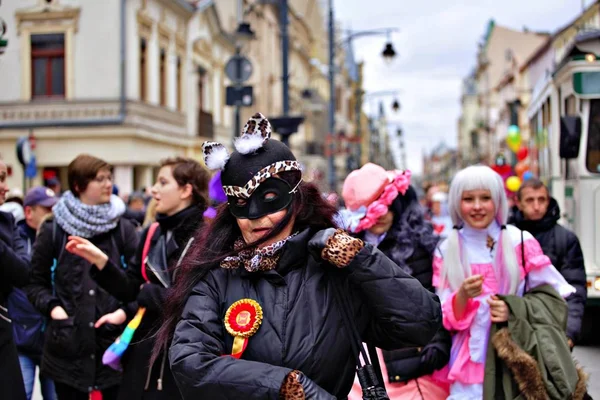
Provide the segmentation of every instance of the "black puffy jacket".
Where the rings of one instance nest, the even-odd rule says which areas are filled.
[[[543,251],[550,259],[553,265],[563,276],[568,283],[577,290],[566,299],[568,306],[567,336],[575,342],[579,339],[586,300],[587,300],[586,275],[583,255],[577,235],[557,223],[560,218],[560,209],[555,199],[551,198],[547,212],[541,220],[535,221],[525,220],[523,213],[517,209],[514,211],[512,223],[520,229],[530,232],[540,244]],[[562,235],[565,239],[563,245],[559,244]]]
[[[69,316],[67,320],[53,320],[49,318],[45,336],[45,344],[41,369],[45,376],[81,391],[109,388],[120,383],[121,374],[102,364],[103,353],[123,330],[123,326],[104,324],[96,329],[93,324],[102,316],[121,308],[121,303],[98,285],[90,276],[91,263],[63,249],[68,234],[51,218],[43,224],[33,249],[31,282],[25,289],[32,304],[44,315],[49,317],[54,306],[62,306]],[[117,227],[107,232],[88,239],[105,253],[112,261],[121,265],[122,260],[127,260],[133,256],[138,240],[134,226],[125,219],[121,219]]]
[[[16,347],[13,341],[13,329],[6,305],[6,299],[13,287],[22,287],[28,283],[29,275],[29,262],[25,242],[20,236],[15,225],[14,217],[11,213],[0,212],[0,385],[2,393],[1,399],[10,400],[20,400],[25,399],[25,392]]]
[[[392,350],[383,350],[389,382],[398,382],[410,380],[431,373],[435,370],[443,368],[449,361],[451,342],[451,336],[442,326],[430,343],[422,347],[410,347]],[[433,254],[421,245],[415,246],[412,254],[405,260],[397,260],[398,254],[397,248],[399,245],[395,238],[395,231],[393,227],[390,232],[378,246],[379,250],[399,265],[405,265],[410,268],[412,276],[418,280],[425,288],[433,293],[434,289],[432,285],[433,267],[432,269]],[[428,353],[429,362],[422,360],[423,353]]]
[[[307,229],[286,243],[277,268],[269,271],[250,273],[244,269],[230,270],[219,268],[212,269],[192,290],[176,328],[170,352],[171,367],[184,399],[278,399],[280,388],[285,376],[293,370],[299,370],[328,392],[339,398],[345,398],[349,392],[355,376],[355,359],[338,305],[335,300],[333,284],[340,283],[329,270],[341,272],[349,282],[348,302],[353,306],[350,312],[363,340],[383,349],[391,349],[406,346],[424,346],[441,327],[441,308],[436,296],[422,287],[418,281],[405,273],[379,251],[367,244],[347,267],[341,270],[308,255],[308,242],[315,232]],[[233,338],[224,328],[224,316],[231,304],[243,298],[254,299],[262,306],[263,320],[256,334],[249,338],[249,343],[241,359],[225,356],[232,353]]]

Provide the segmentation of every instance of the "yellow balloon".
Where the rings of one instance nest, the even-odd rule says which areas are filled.
[[[521,185],[521,179],[516,176],[512,176],[506,179],[506,186],[509,191],[513,192],[517,192]]]
[[[518,143],[514,142],[507,141],[507,145],[509,148],[513,153],[517,153],[519,150],[521,146],[521,144],[519,141]]]

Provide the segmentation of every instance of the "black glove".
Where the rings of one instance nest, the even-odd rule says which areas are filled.
[[[150,312],[160,312],[164,308],[166,289],[162,286],[158,284],[150,283],[144,283],[137,297],[137,301],[139,306],[147,308]]]
[[[336,400],[336,397],[330,394],[318,385],[313,381],[300,372],[296,372],[298,382],[302,385],[306,400]]]
[[[336,228],[329,228],[322,230],[318,231],[308,242],[308,246],[310,253],[315,259],[319,260],[322,258],[321,254],[323,249],[325,248],[330,237],[336,233]]]
[[[419,370],[421,376],[428,375],[432,373],[436,370],[442,368],[446,357],[436,346],[427,346],[421,351],[421,356]]]

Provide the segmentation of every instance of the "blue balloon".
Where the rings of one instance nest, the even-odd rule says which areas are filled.
[[[524,181],[527,180],[534,178],[534,176],[532,172],[530,171],[526,171],[523,175],[523,179]]]
[[[520,131],[518,126],[516,125],[510,125],[508,129],[508,134],[510,135],[512,133],[519,133]]]

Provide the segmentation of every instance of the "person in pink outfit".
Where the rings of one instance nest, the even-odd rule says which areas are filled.
[[[539,244],[532,235],[506,223],[508,212],[507,202],[501,177],[488,166],[471,166],[460,171],[453,179],[449,195],[449,207],[454,229],[436,251],[433,263],[433,284],[442,303],[444,327],[452,333],[452,347],[449,364],[444,370],[434,372],[434,377],[450,383],[450,400],[482,400],[486,353],[491,323],[502,323],[508,320],[509,310],[505,302],[497,298],[497,294],[523,295],[527,281],[527,290],[548,283],[565,299],[576,290],[568,284],[543,253]],[[523,248],[525,265],[521,264]]]
[[[432,225],[424,219],[422,210],[419,204],[416,192],[410,184],[410,171],[387,171],[379,165],[368,163],[361,168],[350,173],[344,182],[342,196],[347,208],[342,214],[345,222],[344,226],[355,236],[375,246],[393,261],[397,266],[418,280],[425,289],[434,291],[432,284],[432,268],[433,254],[439,240],[438,236],[434,234]],[[433,381],[430,375],[436,370],[442,368],[448,363],[451,344],[450,334],[442,328],[426,346],[378,350],[383,379],[390,399],[421,399],[421,392],[427,400],[442,400],[448,396],[447,386]],[[349,400],[362,399],[362,393],[359,381],[355,380]]]

